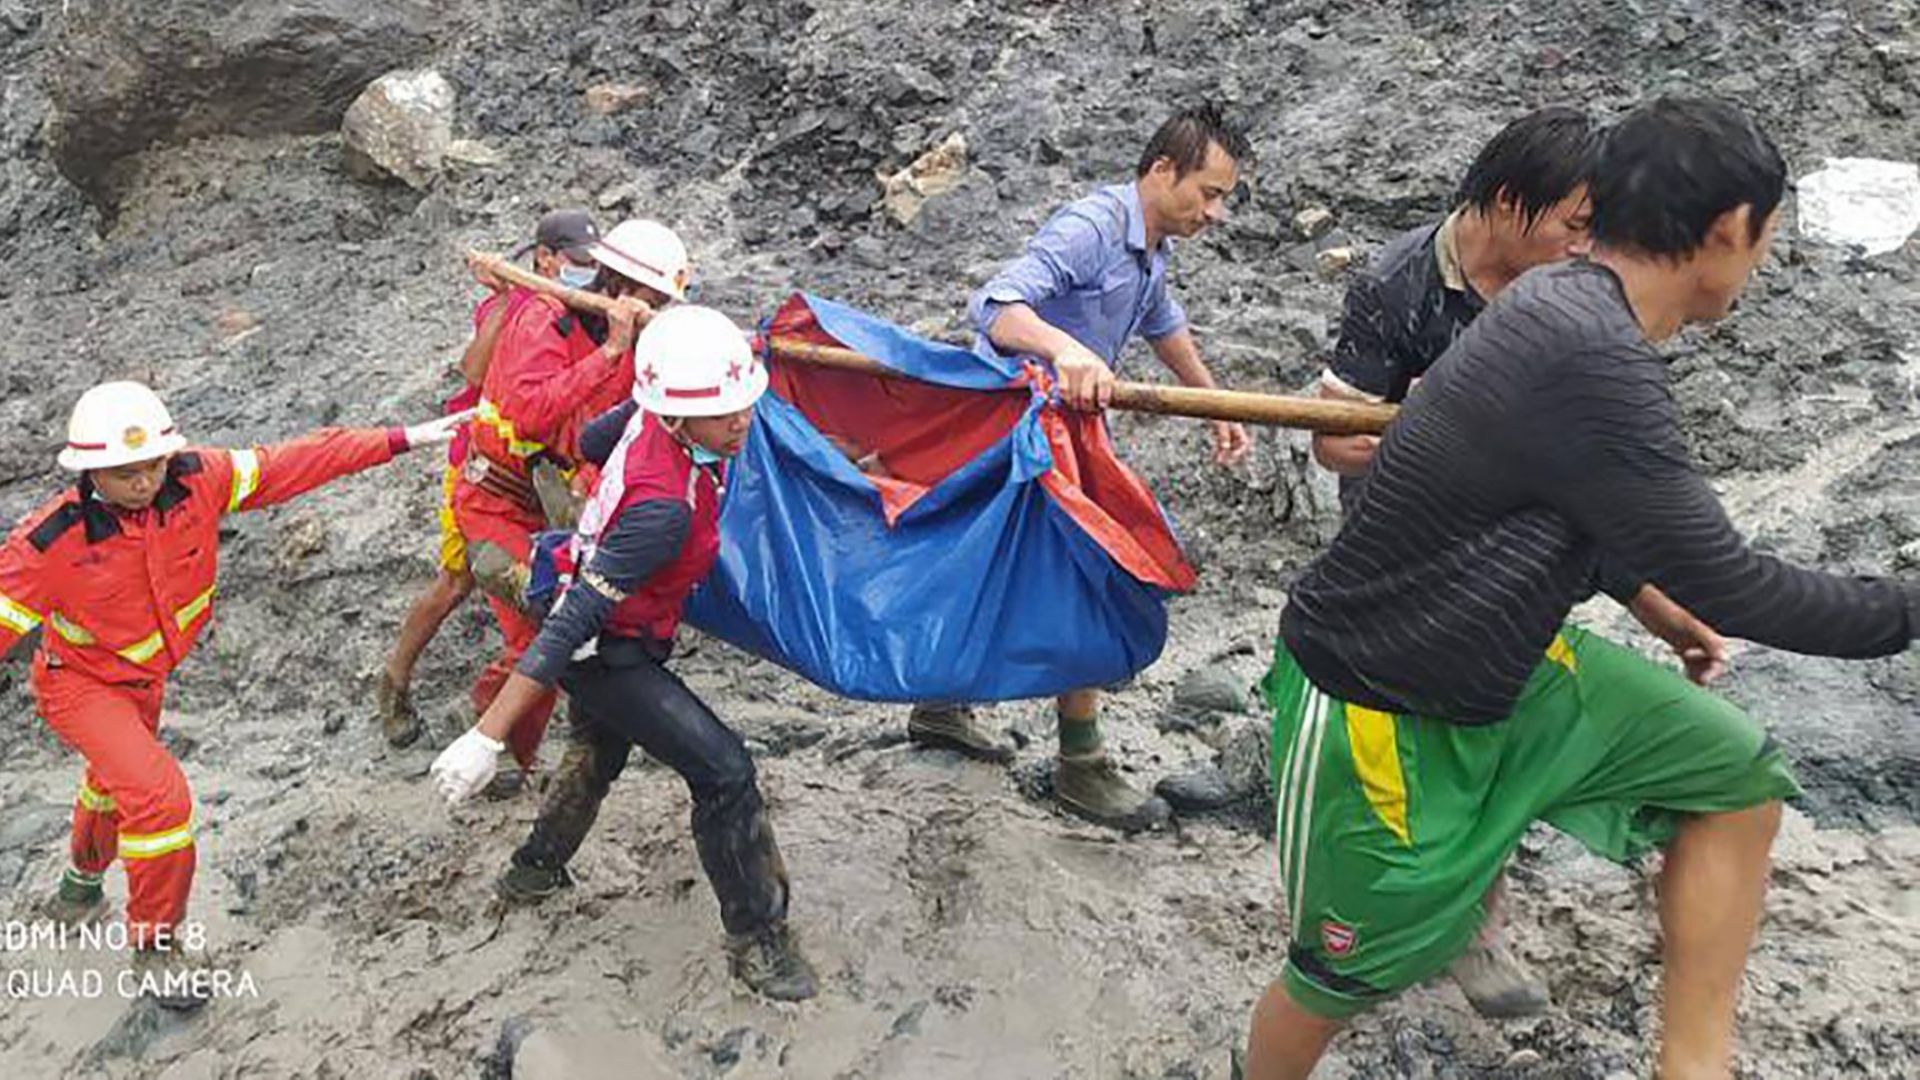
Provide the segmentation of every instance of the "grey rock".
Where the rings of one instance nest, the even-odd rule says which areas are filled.
[[[1250,709],[1252,700],[1244,681],[1228,666],[1209,666],[1194,669],[1182,678],[1176,687],[1173,696],[1174,710],[1181,712],[1199,712],[1210,711],[1230,713],[1244,713]]]
[[[1155,786],[1155,791],[1177,812],[1206,812],[1221,809],[1233,803],[1237,797],[1224,773],[1217,764],[1203,763],[1184,772],[1164,778]]]
[[[596,114],[604,116],[624,112],[639,106],[647,100],[649,93],[647,89],[637,85],[622,83],[603,83],[588,87],[582,97],[587,109]]]
[[[371,181],[394,178],[419,191],[432,186],[443,170],[452,140],[455,93],[451,85],[437,70],[391,71],[376,80],[350,105],[342,124],[345,161],[350,172],[358,178]]]
[[[709,1059],[724,1072],[741,1060],[747,1042],[753,1034],[752,1029],[745,1027],[736,1027],[725,1033],[713,1046],[709,1052]]]
[[[1268,789],[1271,766],[1270,747],[1270,729],[1266,723],[1244,718],[1229,720],[1222,742],[1218,760],[1229,787],[1238,796],[1250,796]]]
[[[1325,207],[1317,206],[1301,210],[1294,218],[1294,228],[1303,240],[1315,240],[1332,228],[1336,218],[1334,212]]]

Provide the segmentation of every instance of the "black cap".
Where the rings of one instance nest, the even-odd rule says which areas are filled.
[[[585,263],[590,259],[590,249],[600,238],[599,230],[588,213],[578,209],[560,209],[545,214],[538,223],[535,240],[516,251],[513,258],[519,259],[538,246],[561,252],[574,262]]]

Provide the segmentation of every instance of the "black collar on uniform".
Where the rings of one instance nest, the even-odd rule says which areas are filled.
[[[98,496],[90,476],[83,472],[77,484],[78,499],[77,508],[88,544],[97,544],[119,534],[121,530],[117,514],[111,506]]]
[[[163,515],[188,498],[190,492],[182,478],[201,472],[202,463],[197,453],[183,452],[175,454],[168,464],[167,478],[151,507]]]

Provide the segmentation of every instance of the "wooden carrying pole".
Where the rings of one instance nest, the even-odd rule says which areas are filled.
[[[1392,405],[1121,381],[1113,387],[1111,407],[1123,410],[1296,428],[1331,434],[1380,434],[1397,410]],[[771,354],[785,360],[857,372],[880,378],[911,378],[877,361],[848,349],[826,346],[784,336],[773,336],[768,343]],[[577,310],[606,314],[611,300],[605,296],[563,286],[494,255],[470,251],[469,261],[512,283],[553,296]]]

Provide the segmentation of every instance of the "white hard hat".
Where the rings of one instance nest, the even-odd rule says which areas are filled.
[[[643,329],[636,340],[634,398],[643,410],[662,416],[693,417],[726,415],[753,405],[768,387],[768,373],[739,328],[725,315],[709,307],[678,305],[661,310]]]
[[[100,384],[85,392],[78,400],[69,419],[66,447],[57,455],[60,466],[73,471],[112,468],[163,457],[186,447],[186,440],[178,432],[167,408],[152,390],[137,382],[119,381]]]
[[[691,269],[685,245],[671,229],[656,221],[629,218],[605,234],[589,249],[592,257],[601,264],[630,279],[651,287],[676,300],[684,300]]]

